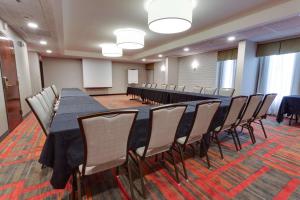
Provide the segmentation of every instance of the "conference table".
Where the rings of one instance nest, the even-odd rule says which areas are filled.
[[[300,115],[300,95],[290,95],[292,96],[287,96],[283,97],[282,101],[280,105],[276,120],[279,122],[279,123],[283,121],[284,117],[285,114],[289,115],[287,116],[296,115],[296,119],[297,119],[297,115]],[[291,121],[290,119],[290,123],[291,125]]]
[[[53,169],[52,176],[50,182],[54,189],[61,189],[65,188],[67,182],[72,174],[73,170],[83,163],[84,157],[84,149],[83,142],[79,127],[77,120],[78,117],[84,115],[99,112],[105,112],[109,110],[87,94],[80,90],[75,88],[71,88],[69,89],[62,89],[59,107],[52,121],[50,128],[50,132],[47,138],[40,156],[39,162],[44,165]],[[145,145],[148,132],[149,122],[149,115],[151,107],[146,105],[129,109],[137,109],[139,112],[133,128],[131,138],[129,138],[129,146],[132,150]],[[208,95],[203,95],[201,100],[201,95],[197,94],[197,101],[185,101],[180,103],[187,105],[187,108],[180,123],[176,137],[180,137],[185,136],[192,124],[192,120],[195,112],[195,105],[204,99],[208,99]],[[210,96],[212,100],[220,98],[221,102],[222,101],[212,125],[211,130],[221,125],[227,112],[231,98],[228,97]],[[203,156],[208,149],[210,140],[210,134],[204,134],[202,142],[206,142],[206,145],[201,144],[201,152]],[[171,94],[177,93],[173,92],[165,91],[165,93]],[[182,92],[178,92],[178,95],[184,95]],[[190,96],[190,93],[186,93],[185,95]]]

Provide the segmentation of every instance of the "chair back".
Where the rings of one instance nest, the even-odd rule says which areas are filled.
[[[51,117],[49,116],[44,108],[37,97],[35,96],[27,98],[26,97],[26,101],[32,111],[37,119],[44,132],[46,136],[49,134],[49,128],[51,120]]]
[[[103,171],[120,165],[124,163],[127,158],[128,146],[128,140],[134,123],[138,112],[137,110],[127,110],[125,111],[120,111],[104,113],[100,113],[81,117],[78,118],[78,121],[82,135],[84,143],[84,150],[85,152],[83,168],[83,175],[86,167],[100,167]]]
[[[201,140],[203,135],[209,132],[210,127],[213,120],[216,114],[221,103],[221,101],[217,100],[212,100],[210,101],[204,101],[196,105],[195,113],[193,121],[193,124],[188,136],[187,137],[185,143],[190,144]]]
[[[52,87],[48,87],[43,90],[47,93],[47,94],[53,106],[55,104],[56,98],[56,97],[52,89],[50,88]]]
[[[202,93],[201,92],[203,88],[200,86],[194,86],[192,90],[192,92],[198,93]]]
[[[261,102],[263,98],[263,95],[261,94],[254,94],[256,95],[251,95],[248,100],[248,102],[245,108],[239,123],[244,122],[246,122],[252,119],[257,111]]]
[[[212,95],[214,95],[215,94],[217,89],[215,88],[204,87],[202,90],[201,94]]]
[[[161,87],[161,89],[167,89],[167,84],[162,84]]]
[[[152,84],[150,83],[149,82],[146,86],[147,88],[151,88]]]
[[[218,95],[223,96],[232,97],[235,91],[235,89],[233,88],[220,88],[218,91]]]
[[[151,86],[151,88],[156,88],[157,86],[156,82],[155,84],[154,82]]]
[[[265,117],[270,107],[277,95],[278,94],[271,93],[273,94],[269,94],[265,95],[264,99],[256,115],[256,118],[261,118]]]
[[[168,86],[168,89],[171,90],[175,90],[175,88],[176,86],[172,84]]]
[[[52,89],[54,93],[56,98],[59,98],[59,93],[56,86],[54,84],[51,86],[51,90]]]
[[[231,101],[227,115],[223,124],[223,128],[226,128],[236,124],[237,121],[240,116],[241,112],[242,112],[248,97],[246,96],[237,96],[232,98]]]
[[[185,86],[183,86],[177,85],[175,88],[176,91],[182,91],[182,93],[185,89]]]
[[[152,155],[163,152],[170,149],[170,148],[174,142],[175,136],[181,119],[186,109],[187,105],[168,105],[166,106],[157,107],[151,109],[150,114],[150,125],[148,139],[146,147],[144,151],[143,158],[147,155]]]
[[[49,96],[47,92],[44,90],[41,92],[41,94],[43,97],[49,108],[51,108],[51,111],[53,109],[53,105],[52,101],[51,101]]]
[[[53,110],[51,106],[50,108],[49,106],[41,93],[38,93],[36,96],[37,100],[38,99],[45,111],[46,112],[51,116]]]

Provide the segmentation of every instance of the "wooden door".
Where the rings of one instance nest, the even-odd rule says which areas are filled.
[[[4,95],[7,115],[9,131],[13,130],[17,125],[21,123],[22,119],[22,114],[20,100],[19,87],[19,83],[17,75],[17,71],[16,66],[14,49],[13,42],[9,40],[1,39],[0,40],[0,64],[2,79]]]

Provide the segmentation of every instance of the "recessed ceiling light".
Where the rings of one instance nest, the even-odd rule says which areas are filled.
[[[144,62],[147,60],[144,58],[141,60]]]
[[[164,56],[161,54],[159,54],[158,57],[161,58]]]
[[[231,36],[226,39],[229,41],[233,41],[237,39],[233,36]]]
[[[186,52],[187,52],[191,49],[187,48],[182,49]]]
[[[34,29],[38,28],[38,24],[33,22],[29,22],[28,21],[27,26]]]
[[[41,40],[40,43],[42,45],[47,45],[47,41],[45,40]]]
[[[46,50],[47,53],[50,54],[52,53],[52,50]]]

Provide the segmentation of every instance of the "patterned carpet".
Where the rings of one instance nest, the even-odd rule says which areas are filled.
[[[188,156],[186,162],[189,178],[187,183],[181,175],[181,185],[176,183],[166,169],[169,165],[164,166],[153,161],[149,161],[149,166],[145,165],[146,173],[146,186],[149,199],[279,199],[300,199],[300,126],[278,125],[272,117],[264,121],[269,138],[265,140],[260,129],[255,126],[255,134],[258,142],[253,146],[247,133],[242,134],[243,149],[238,154],[235,150],[232,140],[224,134],[222,141],[225,159],[221,160],[215,143],[209,150],[212,168],[208,169],[205,161],[197,157]],[[5,199],[69,199],[68,195],[71,190],[70,184],[63,190],[53,190],[49,182],[51,174],[51,169],[45,169],[41,170],[41,166],[37,161],[45,139],[34,116],[30,114],[11,134],[0,143],[0,200]],[[126,176],[115,177],[115,172],[109,171],[87,179],[86,189],[87,199],[128,199],[130,195]],[[138,185],[138,180],[134,181]]]

